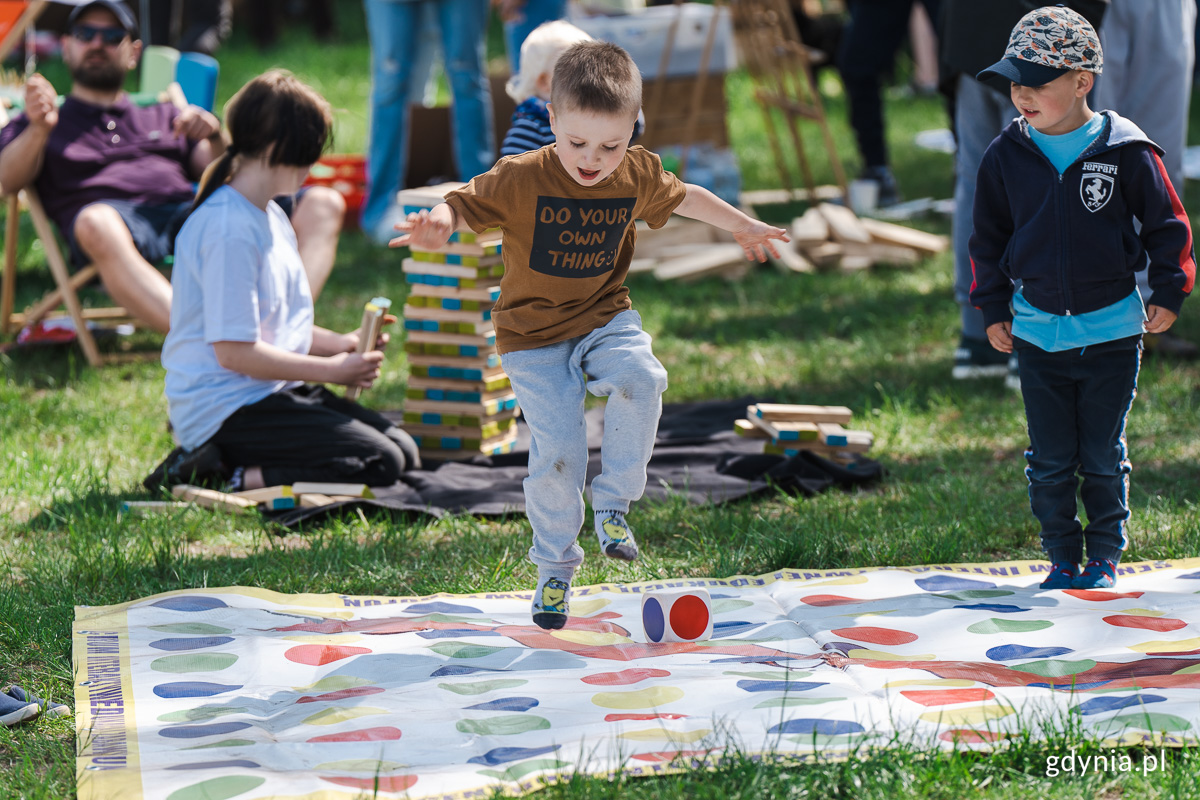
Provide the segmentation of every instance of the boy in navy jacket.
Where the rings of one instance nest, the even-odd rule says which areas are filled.
[[[1053,565],[1042,589],[1112,587],[1127,538],[1129,472],[1124,426],[1136,389],[1143,332],[1161,333],[1171,327],[1195,281],[1195,265],[1190,222],[1160,160],[1161,150],[1134,124],[1111,111],[1095,114],[1085,101],[1104,60],[1096,32],[1082,16],[1060,5],[1032,10],[1014,27],[1003,59],[979,74],[979,79],[1010,82],[1011,96],[1019,115],[988,148],[979,171],[969,248],[974,276],[970,299],[984,314],[989,341],[999,352],[1016,353],[1030,441],[1026,454],[1031,509],[1041,526],[1042,545]],[[1143,309],[1133,273],[1148,267],[1153,295]],[[1077,515],[1076,474],[1089,525],[1084,531]],[[1088,562],[1080,571],[1085,542]]]

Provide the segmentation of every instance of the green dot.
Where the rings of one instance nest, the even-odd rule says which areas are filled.
[[[975,634],[1018,633],[1036,631],[1052,627],[1054,623],[1044,620],[1018,620],[991,618],[971,625],[967,628],[968,632]]]
[[[319,770],[358,772],[372,774],[392,772],[406,768],[406,765],[397,762],[383,761],[375,759],[346,759],[319,764],[312,769]]]
[[[215,635],[232,633],[231,629],[205,623],[195,622],[191,623],[180,623],[150,626],[150,629],[161,633],[207,635]]]
[[[1010,590],[990,589],[979,589],[977,590],[968,590],[960,591],[956,593],[958,597],[968,599],[991,598],[1012,595],[1016,593]]]
[[[461,642],[443,642],[432,646],[430,649],[439,654],[453,658],[468,659],[480,658],[500,651],[504,648],[486,646]]]
[[[207,706],[167,713],[159,716],[157,720],[165,722],[203,721],[217,718],[225,715],[249,712],[247,708]]]
[[[224,776],[208,780],[179,789],[167,796],[167,800],[227,800],[254,789],[263,784],[266,779],[261,777],[247,776]]]
[[[753,601],[729,598],[714,600],[711,603],[713,614],[726,613],[748,607],[753,605]]]
[[[1118,726],[1134,728],[1155,732],[1163,731],[1170,732],[1176,732],[1188,730],[1192,727],[1190,721],[1174,715],[1162,713],[1135,713],[1113,718],[1110,723]]]
[[[745,672],[737,671],[725,671],[724,675],[747,678],[756,680],[775,681],[797,680],[809,677],[813,673],[804,671],[781,672],[759,671],[749,671]]]
[[[251,746],[257,744],[253,740],[241,739],[227,739],[222,741],[183,748],[181,750],[211,749],[215,748],[234,747]]]
[[[525,680],[511,679],[507,680],[497,680],[466,684],[438,684],[439,688],[461,695],[478,695],[498,690],[514,688],[524,685],[529,682]]]
[[[174,673],[209,672],[221,671],[228,668],[238,661],[238,655],[227,653],[186,653],[168,656],[154,660],[150,665],[151,669],[159,672]]]
[[[551,725],[549,721],[541,717],[522,715],[509,715],[490,719],[470,720],[460,720],[456,725],[456,729],[463,733],[483,735],[495,735],[502,736],[523,734],[535,730],[549,729]]]
[[[571,764],[569,762],[565,762],[554,759],[536,759],[514,765],[504,771],[490,770],[480,770],[479,774],[486,776],[508,781],[517,781],[534,772],[550,770],[556,771]]]
[[[1054,678],[1078,674],[1088,671],[1096,666],[1096,662],[1089,659],[1077,661],[1071,661],[1055,659],[1050,659],[1011,666],[1013,670]]]
[[[825,698],[781,697],[780,697],[765,700],[753,707],[758,708],[783,708],[797,706],[804,706],[824,704],[829,702],[844,701],[848,698],[829,697]]]

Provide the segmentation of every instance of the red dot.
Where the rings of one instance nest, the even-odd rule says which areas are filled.
[[[708,607],[702,599],[694,595],[686,595],[678,598],[673,604],[670,613],[670,627],[679,638],[691,640],[699,638],[706,631],[709,621],[709,614]]]
[[[581,678],[581,681],[590,685],[605,685],[614,686],[634,684],[651,678],[666,677],[670,675],[669,671],[658,669],[632,669],[616,672],[599,673]]]
[[[850,627],[832,630],[831,633],[837,636],[854,641],[885,645],[895,645],[906,644],[914,641],[919,637],[915,634],[898,630],[876,627],[866,626],[862,627]]]
[[[358,647],[323,645],[301,645],[287,650],[284,655],[290,661],[311,666],[317,666],[348,658],[355,655],[371,653],[371,649]]]
[[[375,727],[364,729],[317,736],[309,739],[308,743],[345,742],[386,741],[400,740],[402,734],[401,730],[394,727]]]
[[[817,594],[819,595],[812,595],[801,598],[802,602],[808,605],[821,607],[826,606],[833,606],[858,603],[863,602],[857,599],[834,595]]]
[[[1105,622],[1113,626],[1163,632],[1179,630],[1188,624],[1178,619],[1145,617],[1134,615],[1111,615],[1103,618]]]
[[[988,689],[980,687],[948,690],[917,690],[901,691],[902,695],[911,701],[927,707],[954,704],[968,702],[981,702],[993,699],[995,695]]]
[[[359,789],[384,791],[388,793],[405,791],[413,786],[419,778],[414,775],[401,775],[399,776],[383,776],[363,778],[347,777],[333,777],[321,776],[322,780],[335,784]]]

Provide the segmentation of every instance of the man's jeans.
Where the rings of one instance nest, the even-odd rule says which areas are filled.
[[[1083,544],[1086,540],[1088,558],[1119,561],[1127,543],[1125,528],[1130,515],[1128,501],[1130,465],[1125,436],[1126,421],[1134,397],[1141,356],[1140,335],[1052,354],[1016,337],[1015,342],[1031,447],[1026,452],[1031,510],[1041,525],[1042,547],[1052,561],[1082,562]],[[1084,531],[1077,516],[1076,474],[1082,479],[1080,494],[1089,521]]]
[[[406,174],[409,137],[410,74],[422,31],[422,5],[432,2],[438,18],[446,73],[453,95],[452,109],[453,153],[460,179],[467,180],[490,169],[494,161],[495,145],[489,80],[487,76],[484,35],[488,17],[488,0],[364,0],[371,46],[372,91],[368,155],[368,195],[362,214],[362,228],[369,234],[377,233],[403,184]]]

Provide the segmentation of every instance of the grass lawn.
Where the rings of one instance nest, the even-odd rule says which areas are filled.
[[[758,395],[789,402],[847,405],[876,437],[873,454],[889,471],[879,487],[802,499],[783,496],[718,507],[641,504],[632,515],[645,557],[631,566],[598,557],[593,537],[580,539],[589,554],[576,583],[762,573],[783,568],[823,569],[1040,558],[1037,531],[1027,506],[1022,451],[1027,442],[1020,398],[997,382],[952,382],[949,378],[958,325],[948,253],[912,268],[856,274],[783,275],[763,266],[741,282],[661,283],[641,275],[630,281],[631,293],[672,379],[666,402]],[[118,603],[173,589],[241,584],[279,591],[396,595],[529,589],[536,573],[523,556],[531,534],[525,519],[401,522],[384,515],[346,518],[285,535],[253,521],[194,512],[178,520],[118,518],[119,500],[145,497],[139,481],[170,448],[161,367],[155,363],[88,369],[77,350],[15,351],[0,359],[0,684],[19,683],[40,695],[71,703],[70,629],[74,606]],[[1200,796],[1200,755],[1174,752],[1163,771],[1046,777],[1046,756],[1066,752],[1063,743],[1021,742],[990,758],[903,750],[864,756],[849,763],[787,769],[744,762],[707,774],[627,781],[578,780],[540,793],[552,798],[796,798],[819,797],[1144,798]],[[1200,366],[1146,360],[1128,432],[1133,459],[1131,544],[1126,561],[1200,555]],[[317,45],[305,31],[289,30],[275,51],[259,54],[241,31],[221,52],[221,104],[249,77],[273,65],[287,66],[326,94],[339,111],[335,150],[363,153],[367,131],[368,51],[359,3],[341,3],[340,41]],[[74,729],[67,717],[0,729],[0,797],[74,797]],[[364,299],[383,293],[399,305],[405,294],[399,255],[370,245],[357,233],[343,237],[337,267],[315,310],[319,324],[346,331],[357,326]],[[891,92],[887,108],[894,166],[907,196],[951,196],[952,157],[915,148],[915,133],[947,124],[939,101]],[[744,74],[727,78],[731,131],[747,189],[778,187],[760,115],[750,99]],[[364,394],[365,404],[384,409],[400,408],[408,369],[396,347],[376,388]],[[857,160],[838,83],[828,75],[821,81],[841,154],[852,174]],[[26,221],[20,255],[26,303],[49,282]],[[1188,308],[1175,329],[1200,342],[1200,314]],[[793,205],[760,208],[763,218],[787,223],[800,208]],[[932,217],[913,224],[948,234],[948,220]],[[1200,192],[1190,183],[1184,204],[1200,210]],[[1200,122],[1193,113],[1192,139],[1200,141]],[[138,334],[138,346],[153,347],[154,338]]]

